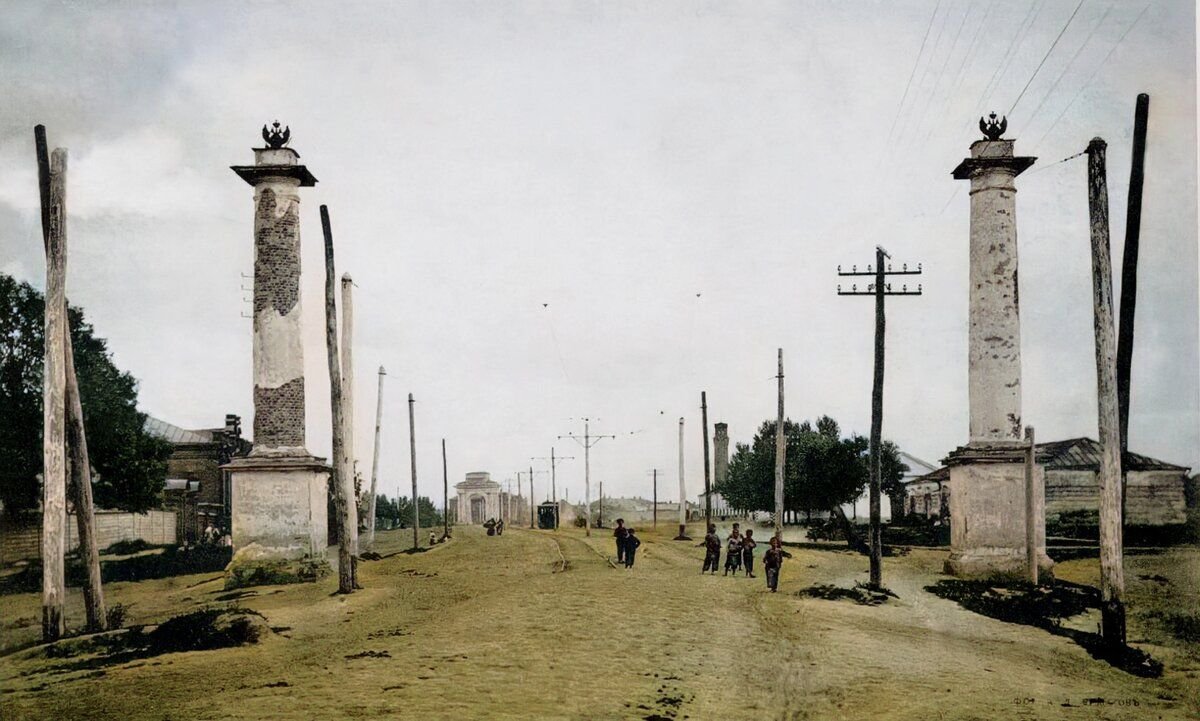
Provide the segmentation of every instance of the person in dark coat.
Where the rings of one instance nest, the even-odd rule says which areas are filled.
[[[629,527],[624,543],[624,562],[627,569],[633,567],[637,550],[641,544],[641,540],[635,536],[635,529]]]
[[[500,519],[496,525],[496,535],[502,535],[505,525],[503,519]]]
[[[726,562],[724,569],[724,575],[728,575],[731,571],[735,576],[740,566],[742,551],[742,539],[738,527],[735,523],[727,542]]]
[[[753,538],[753,529],[747,529],[742,540],[742,562],[747,576],[752,578],[756,577],[753,572],[754,550],[757,545]]]
[[[770,548],[765,552],[763,560],[763,566],[766,571],[767,586],[772,593],[777,591],[779,576],[783,559],[791,555],[782,549],[780,540],[778,536],[774,536],[769,540]]]
[[[625,562],[626,546],[626,542],[630,529],[625,528],[623,519],[617,518],[616,525],[613,534],[616,543],[617,557],[617,564]]]
[[[492,536],[496,535],[496,523],[493,518],[489,520],[483,524],[487,531],[487,536]]]
[[[716,531],[716,526],[710,524],[704,540],[699,546],[704,547],[706,551],[702,573],[711,571],[714,575],[719,566],[721,547],[721,540]]]

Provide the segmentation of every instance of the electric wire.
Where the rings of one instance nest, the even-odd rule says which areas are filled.
[[[1085,0],[1079,0],[1079,2],[1069,18],[1062,28],[1023,88],[1007,114],[1011,115],[1042,68],[1077,15]]]
[[[1098,22],[1094,24],[1086,39],[1078,48],[1070,60],[1059,74],[1052,85],[1033,112],[1029,116],[1031,122],[1037,117],[1038,113],[1057,88],[1059,84],[1093,38],[1096,32],[1103,24],[1117,3],[1114,0],[1105,11]]]

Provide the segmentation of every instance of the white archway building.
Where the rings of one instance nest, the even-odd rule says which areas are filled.
[[[455,485],[457,496],[457,515],[458,523],[469,525],[479,525],[491,518],[499,519],[501,515],[501,485],[491,480],[489,472],[472,472],[466,474],[466,480]]]

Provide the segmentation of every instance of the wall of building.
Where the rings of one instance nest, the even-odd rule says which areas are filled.
[[[167,545],[176,543],[176,514],[169,511],[150,511],[144,514],[100,510],[95,512],[95,523],[98,545],[101,550],[119,541],[139,539],[153,545]],[[7,564],[20,560],[33,560],[41,557],[41,540],[42,520],[40,514],[32,513],[12,516],[0,516],[0,564]],[[69,514],[67,520],[67,549],[74,549],[79,545],[77,521],[73,514]]]
[[[1184,476],[1178,471],[1166,470],[1130,471],[1127,481],[1125,513],[1127,522],[1132,524],[1161,525],[1185,523],[1186,507],[1184,493]],[[1086,470],[1064,470],[1052,469],[1046,471],[1046,510],[1048,518],[1053,518],[1064,512],[1085,510],[1098,511],[1099,491],[1097,473]]]

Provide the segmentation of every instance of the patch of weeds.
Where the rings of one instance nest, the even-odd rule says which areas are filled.
[[[107,555],[130,555],[160,547],[151,544],[142,539],[133,539],[117,541],[100,552]]]
[[[227,570],[224,588],[229,590],[253,586],[274,585],[314,582],[330,574],[331,570],[328,563],[322,558],[305,557],[297,560],[263,560],[239,562],[230,565]]]
[[[372,551],[366,551],[359,555],[360,560],[373,561],[377,561],[383,558],[379,553]]]
[[[108,630],[113,630],[123,628],[129,612],[129,607],[124,604],[116,603],[106,609],[106,621]]]
[[[389,651],[385,650],[379,651],[367,650],[354,654],[346,655],[345,658],[349,660],[353,659],[370,658],[391,658]]]
[[[1178,640],[1190,644],[1200,644],[1200,614],[1189,612],[1182,612],[1154,610],[1145,614],[1146,618],[1163,628],[1166,633]]]
[[[161,552],[101,562],[102,583],[127,582],[156,579],[224,570],[232,556],[232,549],[212,546],[195,546],[190,548],[167,547]],[[33,561],[16,573],[5,576],[0,580],[0,595],[40,592],[42,579],[42,566],[40,561]],[[87,581],[86,567],[79,559],[68,559],[65,567],[66,585],[73,587],[83,587]]]
[[[797,596],[809,598],[818,598],[828,600],[850,600],[860,605],[878,606],[887,602],[888,598],[899,598],[895,593],[884,587],[873,588],[867,584],[857,583],[850,589],[829,585],[815,585],[797,592]]]

